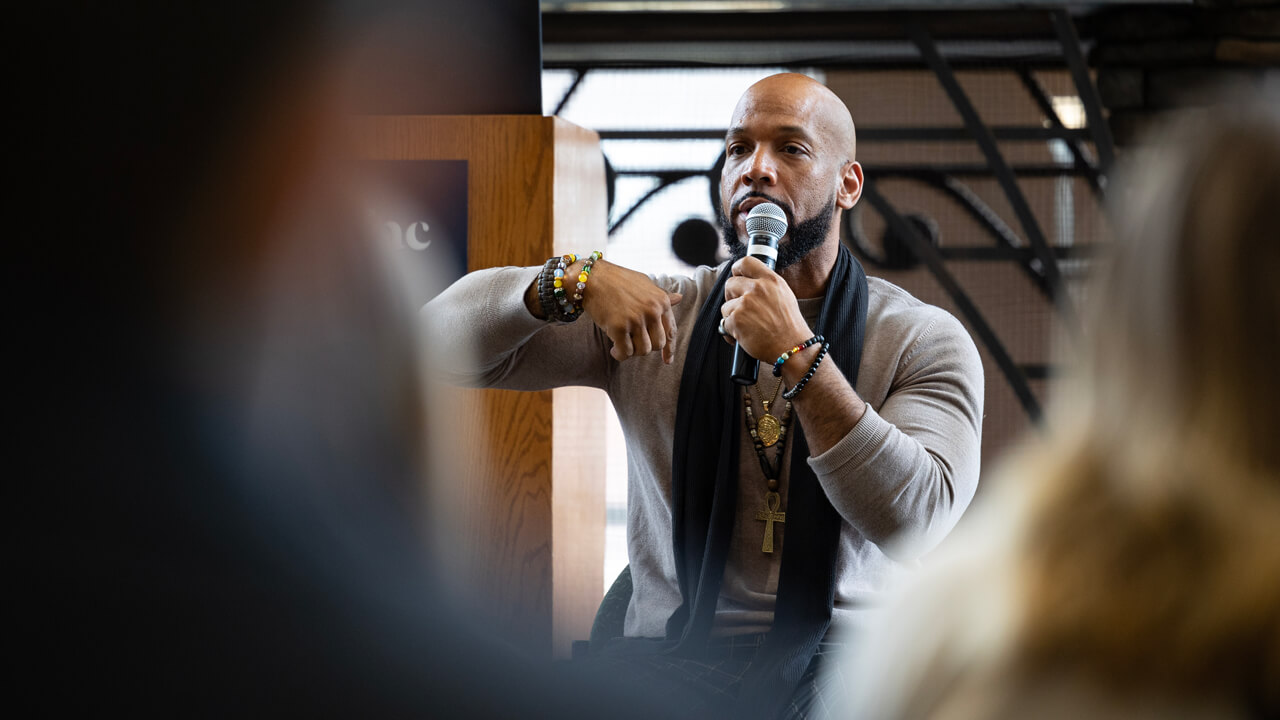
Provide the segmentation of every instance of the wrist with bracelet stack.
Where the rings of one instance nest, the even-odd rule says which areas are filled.
[[[575,278],[569,275],[571,266],[578,261],[578,255],[571,253],[548,259],[538,277],[538,295],[540,305],[548,320],[566,323],[576,321],[583,314],[583,301],[587,285],[594,263],[603,257],[603,252],[593,251],[585,260]]]
[[[774,363],[773,374],[777,377],[781,377],[782,368],[786,361],[810,346],[821,345],[814,361],[806,373],[794,386],[783,393],[783,398],[789,400],[797,396],[816,372],[820,364],[826,355],[829,347],[823,336],[819,334],[795,346],[780,355]]]

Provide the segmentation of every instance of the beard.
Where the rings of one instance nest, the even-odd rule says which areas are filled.
[[[833,221],[836,202],[834,195],[828,204],[809,219],[796,223],[789,207],[774,199],[761,195],[755,195],[775,204],[783,209],[791,223],[788,231],[789,241],[785,243],[779,243],[777,261],[774,270],[778,272],[800,261],[809,253],[823,244],[828,236]],[[734,263],[747,255],[747,244],[739,237],[733,224],[723,213],[719,213],[722,236]]]

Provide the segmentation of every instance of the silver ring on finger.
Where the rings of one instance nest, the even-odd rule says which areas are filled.
[[[725,327],[725,320],[728,318],[723,316],[719,323],[718,329],[720,335],[725,336],[729,336],[729,334]]]

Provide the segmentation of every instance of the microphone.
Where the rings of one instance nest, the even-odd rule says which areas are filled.
[[[778,243],[787,230],[787,220],[784,211],[775,203],[763,203],[751,208],[746,218],[746,228],[749,239],[748,255],[762,261],[771,271],[776,265]],[[758,360],[751,357],[738,343],[735,347],[731,376],[734,382],[741,385],[751,385],[757,382],[759,366]]]

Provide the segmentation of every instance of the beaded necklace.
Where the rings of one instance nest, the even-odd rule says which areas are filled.
[[[767,483],[767,491],[765,495],[765,508],[756,513],[755,518],[766,523],[762,547],[764,553],[774,552],[774,522],[785,523],[785,512],[780,512],[779,476],[785,453],[788,426],[791,418],[792,406],[790,401],[786,401],[782,417],[780,421],[769,412],[770,403],[775,400],[780,380],[770,401],[761,401],[766,414],[757,423],[752,405],[750,392],[743,393],[746,424]],[[776,441],[777,447],[775,457],[776,464],[769,460],[765,448],[774,445]]]

